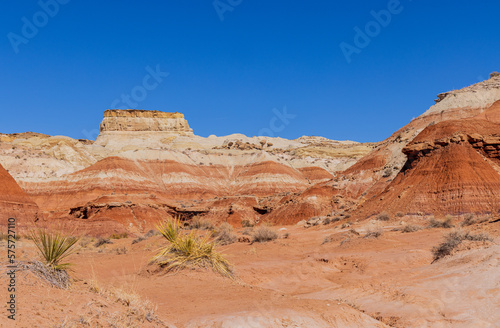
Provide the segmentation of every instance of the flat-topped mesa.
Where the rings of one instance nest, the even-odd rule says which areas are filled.
[[[100,131],[103,132],[115,131],[132,132],[142,132],[146,131],[153,132],[168,132],[180,135],[193,135],[193,132],[183,114],[176,112],[175,113],[152,110],[133,110],[106,110],[104,114],[104,118],[100,126]]]

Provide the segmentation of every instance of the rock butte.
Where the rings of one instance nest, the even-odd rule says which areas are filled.
[[[104,114],[104,118],[100,126],[100,132],[118,131],[137,132],[147,131],[166,132],[178,135],[193,135],[193,131],[189,127],[188,123],[185,119],[183,114],[179,113],[169,113],[158,111],[134,110],[106,110]]]
[[[10,172],[32,201],[36,203],[44,220],[61,219],[84,226],[96,235],[121,231],[144,232],[159,219],[168,215],[180,214],[187,219],[198,215],[217,222],[226,221],[238,226],[244,220],[290,224],[316,216],[349,217],[362,220],[383,211],[413,215],[429,214],[498,213],[500,203],[500,134],[500,76],[494,74],[490,79],[466,88],[442,94],[434,106],[380,143],[364,144],[347,141],[341,142],[318,137],[303,137],[295,140],[237,135],[204,138],[194,135],[183,114],[138,110],[106,110],[101,125],[101,132],[95,142],[35,134],[1,135],[0,161]]]

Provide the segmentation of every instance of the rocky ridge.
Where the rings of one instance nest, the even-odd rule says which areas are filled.
[[[362,219],[386,210],[392,213],[414,214],[419,212],[462,214],[467,212],[496,213],[500,195],[500,137],[498,133],[500,120],[499,100],[500,76],[494,74],[489,80],[440,96],[441,101],[387,139],[377,144],[364,144],[334,141],[319,137],[303,137],[295,140],[261,137],[248,137],[237,134],[223,137],[186,135],[187,121],[178,131],[161,128],[157,125],[145,132],[143,118],[158,120],[185,120],[182,114],[138,111],[108,111],[102,124],[103,130],[95,142],[34,134],[1,135],[0,160],[39,207],[47,219],[63,218],[88,225],[107,226],[115,230],[142,231],[164,215],[180,214],[185,217],[202,216],[215,221],[227,221],[237,225],[243,220],[291,224],[317,216],[326,216],[338,219],[352,217]],[[120,126],[121,122],[140,118],[138,126]]]

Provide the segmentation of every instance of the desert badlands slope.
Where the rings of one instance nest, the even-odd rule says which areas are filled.
[[[36,225],[56,225],[84,234],[71,258],[73,282],[69,289],[55,288],[29,271],[21,271],[17,327],[432,327],[500,327],[500,269],[499,265],[500,189],[500,76],[493,73],[490,79],[463,89],[440,94],[434,106],[382,142],[365,144],[348,141],[334,141],[319,137],[302,137],[296,140],[238,135],[199,137],[180,113],[134,110],[106,110],[96,141],[31,133],[0,135],[0,217],[3,230],[8,217],[16,217],[21,233]],[[234,240],[219,246],[234,267],[235,279],[228,279],[204,269],[188,269],[171,274],[148,263],[164,239],[151,231],[159,221],[176,217],[202,234],[209,234],[228,222],[234,229]],[[450,231],[464,237],[449,253],[437,256],[436,248]],[[252,233],[262,225],[276,232],[279,238],[265,243],[252,242]],[[22,237],[18,244],[23,262],[37,257],[32,241]],[[109,244],[98,245],[97,241],[112,237]],[[4,317],[0,318],[1,327],[11,327]]]

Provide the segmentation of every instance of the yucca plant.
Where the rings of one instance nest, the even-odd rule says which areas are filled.
[[[53,269],[58,271],[67,269],[71,264],[69,263],[60,263],[63,259],[72,254],[74,245],[79,241],[79,237],[67,235],[59,231],[42,229],[42,228],[30,230],[30,237],[39,251],[46,265]]]
[[[165,239],[171,243],[174,243],[177,239],[179,235],[180,229],[180,225],[179,218],[178,220],[177,218],[167,222],[161,222],[157,225],[157,229]]]
[[[221,253],[216,250],[216,242],[207,237],[201,238],[193,232],[186,235],[181,235],[180,230],[180,223],[178,219],[158,224],[157,229],[169,243],[169,244],[160,250],[157,255],[152,258],[152,262],[156,263],[161,266],[173,271],[192,266],[208,268],[208,267],[226,277],[233,277],[233,271],[230,263]]]

